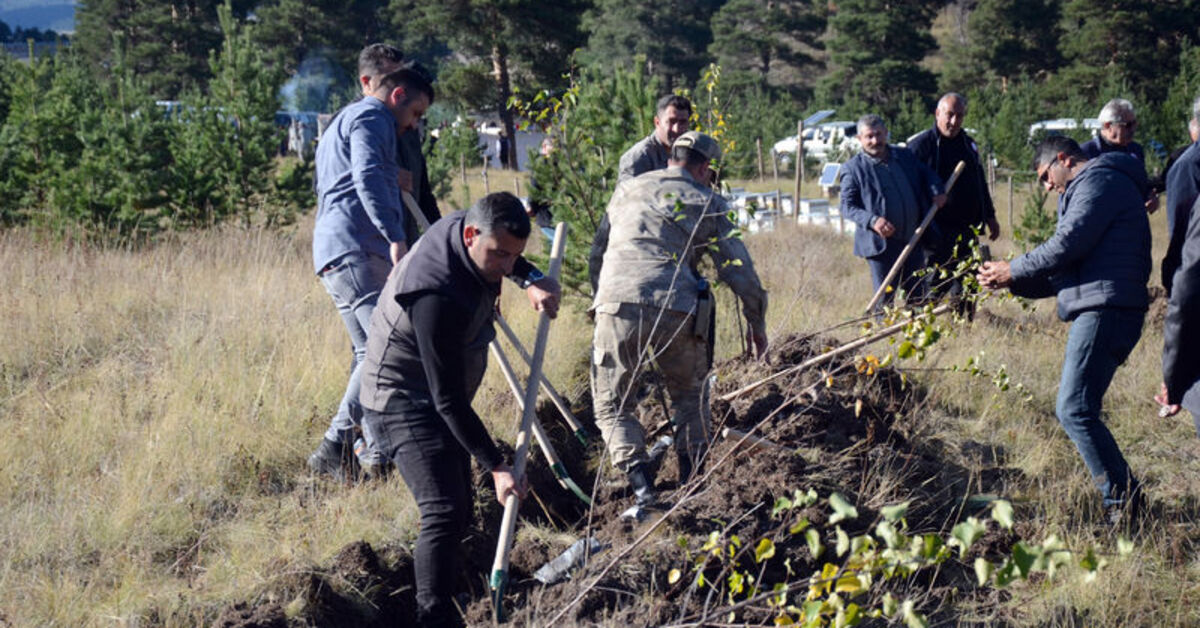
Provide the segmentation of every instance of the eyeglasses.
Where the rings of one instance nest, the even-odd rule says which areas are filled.
[[[1055,160],[1046,164],[1045,168],[1038,171],[1037,175],[1039,183],[1044,186],[1049,185],[1049,174],[1051,169],[1058,161],[1056,158]]]
[[[1133,129],[1137,127],[1137,120],[1133,121],[1115,121],[1108,123],[1114,126],[1121,128]]]

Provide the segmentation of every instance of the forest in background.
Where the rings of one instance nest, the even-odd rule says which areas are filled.
[[[67,51],[26,64],[5,59],[0,68],[0,223],[45,225],[55,230],[135,238],[169,229],[203,226],[230,218],[269,224],[288,222],[312,205],[310,165],[275,158],[282,131],[270,122],[278,108],[331,112],[355,97],[355,55],[367,42],[391,42],[433,70],[439,95],[427,127],[470,114],[499,120],[511,133],[520,125],[565,126],[560,103],[596,94],[593,111],[575,113],[574,125],[607,130],[577,138],[598,162],[592,183],[611,181],[619,152],[649,130],[652,96],[671,91],[690,93],[697,102],[698,126],[723,134],[726,173],[741,178],[755,173],[756,148],[795,133],[796,120],[819,108],[833,108],[841,120],[874,111],[887,119],[896,141],[929,126],[937,95],[953,89],[971,97],[967,126],[1001,166],[1022,169],[1029,156],[1028,124],[1046,118],[1094,116],[1109,97],[1128,97],[1139,110],[1138,140],[1147,145],[1151,171],[1169,150],[1186,142],[1186,115],[1200,87],[1200,1],[998,0],[923,1],[681,0],[650,4],[626,0],[362,0],[346,2],[286,0],[86,0],[78,4],[75,31]],[[474,146],[469,137],[431,152],[431,174],[444,178]],[[163,99],[183,102],[182,112],[165,117],[152,104]],[[632,81],[637,91],[602,102],[606,91]]]

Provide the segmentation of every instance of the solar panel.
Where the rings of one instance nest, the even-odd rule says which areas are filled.
[[[841,163],[826,163],[823,167],[821,175],[818,184],[823,187],[830,187],[835,185],[841,167]]]

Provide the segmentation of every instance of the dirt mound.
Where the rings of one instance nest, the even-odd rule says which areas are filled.
[[[820,354],[839,343],[831,338],[796,337],[777,342],[774,365],[739,359],[718,365],[712,394],[714,440],[700,480],[679,488],[674,456],[667,456],[656,485],[667,503],[678,504],[663,525],[654,527],[655,516],[640,524],[617,515],[631,504],[623,483],[596,471],[607,469],[597,437],[585,449],[546,404],[538,412],[569,473],[597,501],[590,512],[578,498],[561,487],[540,453],[531,453],[529,472],[533,496],[523,504],[520,526],[537,525],[564,533],[528,535],[512,550],[505,608],[514,625],[547,625],[560,610],[571,607],[556,625],[654,625],[691,617],[729,601],[713,586],[697,586],[698,576],[710,583],[726,584],[750,545],[764,538],[773,540],[775,556],[755,566],[757,583],[796,582],[821,569],[827,558],[814,559],[810,539],[788,530],[799,522],[822,531],[819,542],[831,556],[837,540],[828,526],[829,506],[811,505],[782,513],[773,512],[779,500],[812,489],[823,498],[836,491],[857,507],[858,517],[837,524],[850,537],[871,531],[882,507],[910,501],[906,519],[911,531],[945,533],[970,506],[964,499],[970,492],[985,493],[1019,480],[1019,473],[1004,467],[1003,452],[979,447],[950,452],[923,430],[922,418],[929,410],[922,390],[893,370],[846,359],[776,380],[726,402],[720,396]],[[378,554],[361,541],[342,549],[329,568],[291,585],[289,612],[293,622],[331,626],[409,625],[414,612],[411,560],[406,548],[388,547]],[[463,612],[468,625],[490,625],[493,609],[486,588],[502,513],[486,473],[476,476],[476,521],[465,540],[462,588],[472,599]],[[962,564],[948,563],[931,575],[916,574],[894,586],[919,594],[921,611],[937,618],[950,601],[972,596],[973,576]],[[565,549],[570,540],[587,536],[610,546],[569,581],[547,588],[532,578],[532,572]],[[271,626],[279,614],[242,606],[223,613],[230,626]],[[664,423],[667,408],[651,386],[642,386],[639,409],[644,425]],[[775,613],[760,604],[738,608],[736,622],[770,624]],[[978,551],[989,555],[1004,551],[1014,539],[991,530]],[[771,443],[752,451],[721,435],[729,430],[767,439]],[[736,537],[739,546],[705,558],[714,538],[725,544]],[[590,422],[589,402],[576,403],[582,419]],[[250,610],[266,620],[237,620]],[[968,460],[972,471],[951,460]]]

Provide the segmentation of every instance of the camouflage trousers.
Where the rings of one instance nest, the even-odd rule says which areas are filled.
[[[634,413],[637,402],[637,377],[653,359],[662,373],[670,399],[677,450],[696,459],[707,446],[710,418],[703,390],[708,367],[706,338],[696,333],[694,315],[636,304],[605,304],[596,308],[591,379],[595,421],[600,429],[613,465],[623,473],[635,464],[646,460],[646,432]]]

